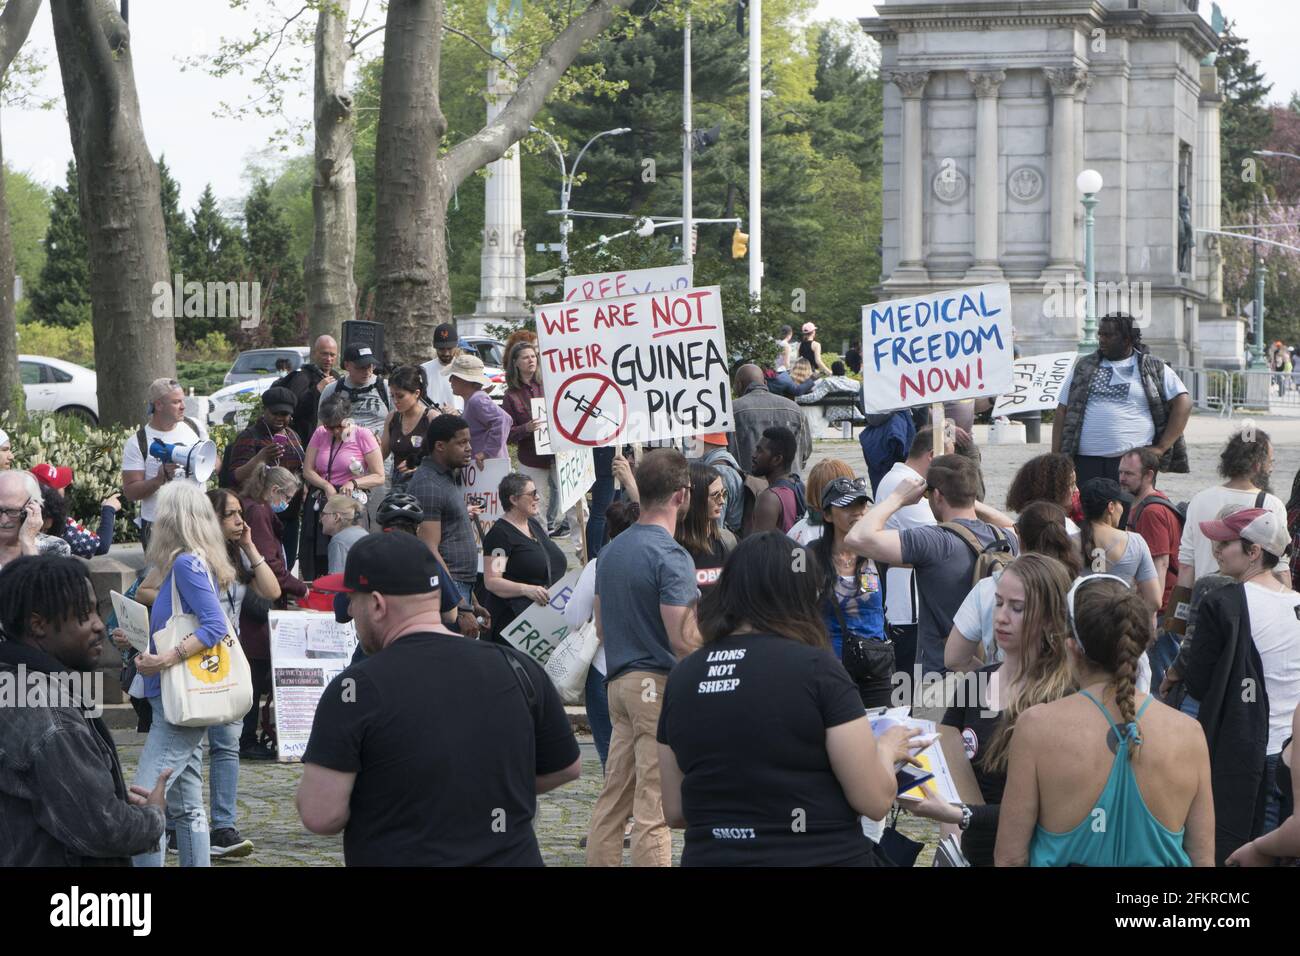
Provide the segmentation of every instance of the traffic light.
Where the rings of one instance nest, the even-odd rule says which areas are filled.
[[[733,233],[732,248],[732,253],[733,259],[739,259],[744,257],[747,253],[749,236],[737,227]]]

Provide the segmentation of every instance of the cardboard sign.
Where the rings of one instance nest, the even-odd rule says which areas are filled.
[[[555,585],[550,588],[551,600],[547,605],[533,605],[505,628],[502,635],[511,645],[529,655],[539,664],[544,664],[552,651],[570,631],[563,614],[581,572],[580,568],[569,572]]]
[[[980,397],[992,397],[1012,390],[1011,302],[1008,284],[997,283],[877,303],[863,307],[864,368],[863,397],[865,412],[874,413],[918,405]]]
[[[475,505],[482,509],[481,519],[486,521],[499,519],[504,513],[498,490],[501,481],[514,470],[510,458],[486,459],[481,469],[473,459],[462,469],[462,487],[466,508]]]
[[[531,398],[530,407],[530,413],[532,418],[539,421],[541,425],[534,434],[534,444],[536,452],[540,455],[546,455],[553,454],[550,441],[550,433],[546,410],[546,402],[544,397]]]
[[[596,476],[594,469],[594,457],[590,449],[574,451],[560,451],[556,456],[559,504],[559,511],[565,512],[584,496],[594,483]]]
[[[715,286],[646,295],[540,306],[535,309],[541,364],[546,381],[553,449],[592,448],[734,430],[734,421],[719,287]]]
[[[269,618],[271,668],[278,757],[281,762],[299,761],[305,752],[319,701],[329,683],[350,665],[357,643],[354,623],[339,624],[332,614],[307,611],[270,611]]]
[[[1013,390],[998,397],[994,407],[994,416],[1037,410],[1051,410],[1061,403],[1064,397],[1060,395],[1060,388],[1078,356],[1076,351],[1054,353],[1017,359],[1013,363]]]
[[[673,266],[566,277],[564,287],[564,298],[566,302],[620,297],[690,288],[693,283],[693,268],[690,264]]]

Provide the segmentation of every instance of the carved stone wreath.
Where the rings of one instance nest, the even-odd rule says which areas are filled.
[[[1008,192],[1011,197],[1021,203],[1029,203],[1034,201],[1042,195],[1044,184],[1042,174],[1035,168],[1031,166],[1021,166],[1011,172],[1008,178]]]
[[[960,170],[953,167],[945,167],[938,170],[932,180],[932,189],[935,196],[939,201],[950,204],[960,201],[966,194],[968,186],[967,178]]]

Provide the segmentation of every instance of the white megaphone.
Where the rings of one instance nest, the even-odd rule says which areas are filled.
[[[159,439],[154,439],[149,448],[150,456],[163,462],[175,464],[185,476],[199,482],[206,482],[216,469],[217,463],[217,448],[215,442],[208,440],[203,440],[191,445],[173,444],[164,443]]]

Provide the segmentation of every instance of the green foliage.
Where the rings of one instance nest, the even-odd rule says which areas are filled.
[[[1222,149],[1221,168],[1222,200],[1225,205],[1240,205],[1253,196],[1259,187],[1258,170],[1254,182],[1244,179],[1244,163],[1257,164],[1260,160],[1253,156],[1253,151],[1266,148],[1273,123],[1267,107],[1267,96],[1273,85],[1265,83],[1258,64],[1251,56],[1244,38],[1235,34],[1235,24],[1229,20],[1221,37],[1216,63],[1224,101],[1221,117],[1221,137]]]
[[[26,322],[19,325],[17,331],[19,352],[23,354],[38,355],[65,360],[89,368],[94,368],[94,338],[91,324],[89,318],[75,325],[47,324],[36,322]]]
[[[209,395],[223,387],[225,375],[231,367],[231,361],[229,359],[220,361],[177,361],[177,378],[187,393],[192,388],[196,395]]]
[[[24,297],[17,305],[20,321],[25,310],[29,308],[31,292],[37,285],[45,260],[44,239],[49,226],[51,200],[49,192],[45,188],[23,172],[11,170],[6,164],[4,171],[5,200],[9,216],[16,275],[23,277]]]
[[[188,228],[185,216],[180,206],[180,186],[171,174],[164,157],[160,156],[158,163],[160,182],[161,201],[170,270],[173,275],[183,270],[183,257],[188,239]]]
[[[189,346],[178,349],[178,358],[185,361],[225,363],[228,367],[238,352],[226,336],[219,332],[213,332]]]
[[[79,188],[75,163],[69,160],[65,185],[52,191],[49,219],[44,242],[45,259],[36,284],[31,293],[31,303],[28,317],[35,322],[72,327],[90,320],[91,313],[87,246],[78,208]]]
[[[198,205],[194,210],[181,261],[185,283],[227,283],[247,280],[247,266],[243,242],[239,230],[226,219],[217,208],[216,198],[209,183],[202,194]],[[240,326],[237,317],[208,315],[206,305],[201,316],[177,315],[175,321],[178,339],[187,343],[195,342],[213,332],[233,332]]]
[[[294,260],[291,255],[292,231],[280,207],[275,203],[270,185],[266,179],[258,179],[244,206],[246,256],[252,275],[260,284],[261,308],[261,327],[256,338],[277,345],[293,345],[302,341],[306,332],[306,305],[301,260]]]

